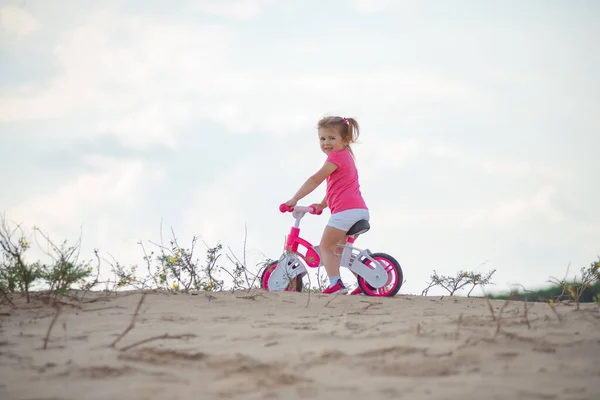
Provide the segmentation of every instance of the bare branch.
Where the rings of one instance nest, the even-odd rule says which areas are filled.
[[[146,295],[146,293],[143,293],[137,306],[129,325],[121,335],[108,347],[110,347],[114,348],[117,343],[131,330],[134,328],[135,324],[135,320],[138,314]]]
[[[48,343],[51,332],[54,326],[56,321],[61,313],[62,309],[60,305],[59,304],[55,304],[56,313],[55,314],[48,328],[44,341],[43,349],[45,350],[47,347],[47,343]]]
[[[163,340],[168,339],[166,340],[179,339],[184,340],[196,337],[196,335],[192,334],[173,335],[166,334],[162,335],[149,338],[139,341],[127,346],[123,347],[120,351],[126,351],[143,344],[153,341],[159,340]]]

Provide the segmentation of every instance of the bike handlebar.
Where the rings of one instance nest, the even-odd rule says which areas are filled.
[[[317,213],[313,206],[300,206],[290,207],[284,203],[282,203],[279,208],[280,212],[284,213],[285,212],[291,212],[295,209],[302,212],[309,212],[310,214],[314,214],[318,215],[322,214],[322,210],[318,212]]]

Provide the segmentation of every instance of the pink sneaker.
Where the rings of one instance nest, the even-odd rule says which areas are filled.
[[[323,294],[330,294],[337,293],[344,294],[348,292],[347,288],[346,288],[341,280],[338,280],[336,284],[333,286],[327,288],[322,291]]]
[[[358,286],[350,293],[348,294],[353,295],[358,295],[363,293],[362,288],[361,290],[360,286]],[[371,285],[367,284],[367,287],[371,290],[375,290]]]
[[[358,295],[363,293],[360,287],[361,286],[357,286],[350,294],[351,295]]]

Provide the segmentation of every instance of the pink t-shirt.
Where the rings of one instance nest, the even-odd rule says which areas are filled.
[[[358,173],[352,156],[348,150],[346,149],[339,151],[330,153],[325,162],[330,162],[335,164],[339,167],[327,178],[326,200],[332,214],[342,211],[355,208],[368,209],[360,191],[360,187],[358,177]]]

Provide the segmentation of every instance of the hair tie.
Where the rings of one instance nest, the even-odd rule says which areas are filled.
[[[343,117],[343,120],[346,125],[349,125],[349,123],[346,117]]]

